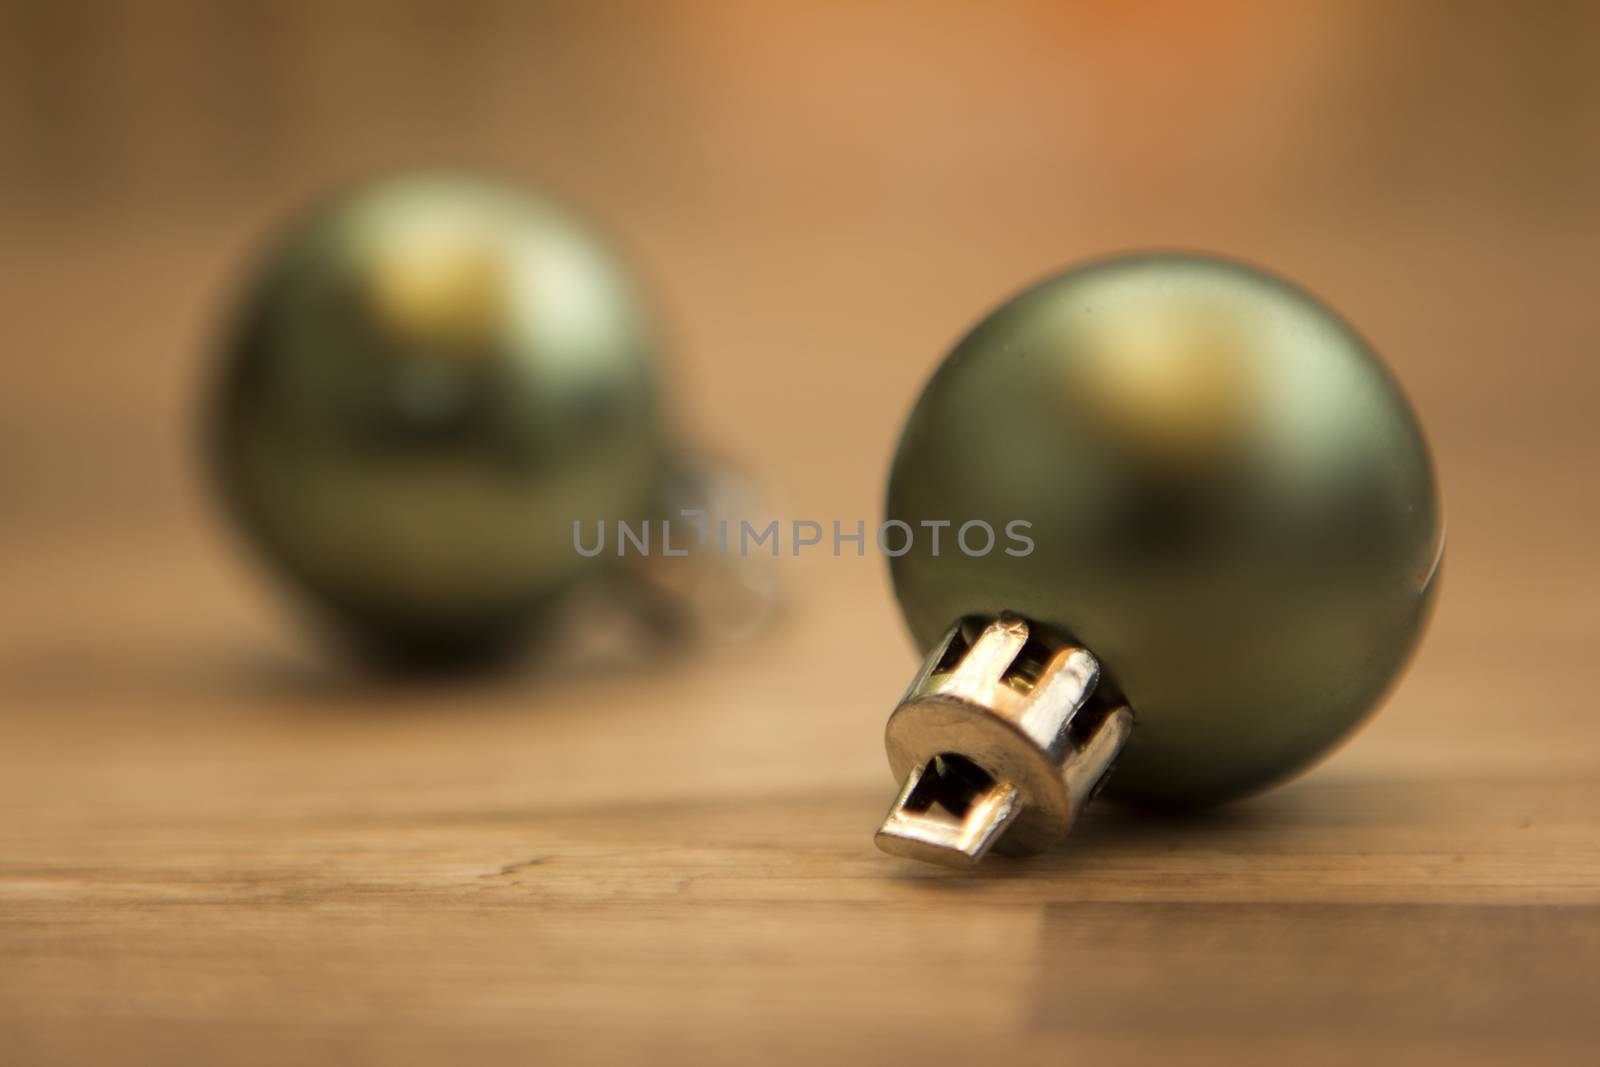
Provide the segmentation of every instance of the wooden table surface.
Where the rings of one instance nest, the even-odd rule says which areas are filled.
[[[374,10],[277,5],[244,31],[194,4],[71,18],[52,5],[6,7],[11,109],[0,289],[8,335],[0,456],[0,1063],[752,1062],[1592,1062],[1600,1042],[1600,725],[1594,680],[1600,318],[1592,295],[1597,146],[1593,14],[1473,15],[1371,6],[1224,5],[1232,30],[1170,11],[1156,28],[1103,11],[868,8],[769,13],[734,4],[635,9],[628,16],[485,6],[459,25],[423,4],[363,35]],[[315,644],[224,531],[197,476],[191,429],[209,335],[245,255],[282,208],[331,179],[423,153],[545,178],[581,198],[630,243],[676,337],[676,403],[687,435],[758,470],[796,516],[873,520],[897,424],[935,357],[984,306],[1053,265],[1103,249],[1157,243],[1222,249],[1284,267],[1350,314],[1389,357],[1423,414],[1438,453],[1452,540],[1440,610],[1422,655],[1383,713],[1345,749],[1296,783],[1230,808],[1176,820],[1095,807],[1061,850],[960,875],[883,856],[870,837],[894,790],[881,751],[881,723],[915,666],[879,560],[810,558],[783,567],[789,608],[753,641],[427,685],[364,678]]]

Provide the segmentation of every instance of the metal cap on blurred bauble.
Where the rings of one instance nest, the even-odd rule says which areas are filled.
[[[887,518],[921,534],[890,565],[904,619],[928,660],[888,725],[889,758],[903,790],[878,838],[888,851],[967,866],[996,844],[1023,851],[1057,840],[1095,790],[1145,805],[1191,806],[1231,800],[1300,772],[1359,726],[1397,678],[1419,640],[1433,599],[1445,539],[1433,468],[1419,423],[1395,382],[1362,337],[1316,298],[1273,276],[1236,263],[1198,255],[1145,255],[1091,263],[1032,286],[980,322],[941,363],[907,421],[888,483]],[[971,552],[959,531],[972,522],[1007,534],[987,552]],[[948,524],[943,546],[927,534]]]
[[[595,563],[573,551],[572,524],[634,520],[654,509],[668,461],[651,323],[616,255],[571,212],[539,196],[491,181],[443,173],[413,173],[371,181],[323,206],[284,233],[244,295],[227,342],[211,426],[214,460],[228,500],[252,540],[350,637],[369,650],[403,657],[469,654],[499,646]]]

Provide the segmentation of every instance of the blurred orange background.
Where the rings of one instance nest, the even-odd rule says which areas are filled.
[[[0,411],[5,536],[31,543],[48,529],[53,550],[190,530],[200,519],[190,433],[213,330],[248,257],[284,212],[349,179],[419,161],[478,167],[544,185],[578,204],[634,253],[674,339],[676,409],[687,434],[765,474],[800,514],[875,517],[888,454],[909,403],[938,356],[978,315],[1024,283],[1073,260],[1133,246],[1215,249],[1272,266],[1312,288],[1364,330],[1406,383],[1436,446],[1452,519],[1452,584],[1496,583],[1498,624],[1568,584],[1517,573],[1536,513],[1575,507],[1597,378],[1587,269],[1596,228],[1596,15],[1587,5],[1253,4],[446,4],[42,3],[0,7],[0,220],[10,369]],[[880,582],[871,575],[831,565],[822,580]],[[177,576],[150,574],[152,595]]]

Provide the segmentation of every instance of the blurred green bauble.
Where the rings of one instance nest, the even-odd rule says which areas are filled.
[[[653,336],[644,311],[614,253],[565,209],[513,188],[461,176],[421,173],[380,179],[339,198],[290,229],[270,254],[244,296],[227,343],[211,427],[215,465],[232,508],[253,540],[345,633],[370,650],[404,657],[475,652],[502,644],[559,592],[597,563],[574,551],[572,523],[637,519],[647,513],[664,464]]]
[[[977,325],[941,364],[910,416],[893,465],[886,513],[919,529],[913,549],[890,563],[894,586],[911,632],[926,653],[959,618],[1010,612],[1063,631],[1099,657],[1109,690],[1132,706],[1135,730],[1107,784],[1107,795],[1153,805],[1200,805],[1246,794],[1302,770],[1361,723],[1404,668],[1428,617],[1443,547],[1443,525],[1431,462],[1418,422],[1396,384],[1363,340],[1327,306],[1277,278],[1238,264],[1200,256],[1154,255],[1097,262],[1052,278],[1015,297]],[[969,557],[955,541],[961,524],[985,521],[999,534],[994,551]],[[924,521],[950,521],[936,556]],[[1031,554],[1003,532],[1016,520],[1035,546]]]

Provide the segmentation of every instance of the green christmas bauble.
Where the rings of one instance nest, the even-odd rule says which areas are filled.
[[[1433,469],[1421,428],[1396,383],[1364,340],[1328,307],[1285,281],[1237,263],[1197,255],[1146,255],[1096,262],[1053,277],[1016,296],[978,324],[940,365],[909,417],[892,467],[886,513],[916,531],[910,550],[891,560],[892,581],[910,630],[925,653],[960,619],[1012,613],[1063,632],[1099,657],[1107,693],[1133,708],[1135,729],[1107,782],[1107,795],[1151,805],[1195,805],[1227,800],[1267,786],[1310,765],[1369,717],[1419,642],[1436,588],[1445,538]],[[997,531],[991,551],[968,553],[954,535],[975,520]],[[986,540],[975,526],[965,547],[980,548]]]
[[[647,514],[664,463],[654,341],[645,311],[615,256],[580,220],[552,202],[493,182],[449,174],[417,173],[378,179],[327,204],[287,230],[244,293],[226,347],[210,425],[215,466],[232,509],[261,550],[346,634],[374,651],[419,654],[467,652],[502,643],[594,563],[573,550],[573,524],[632,520]]]

